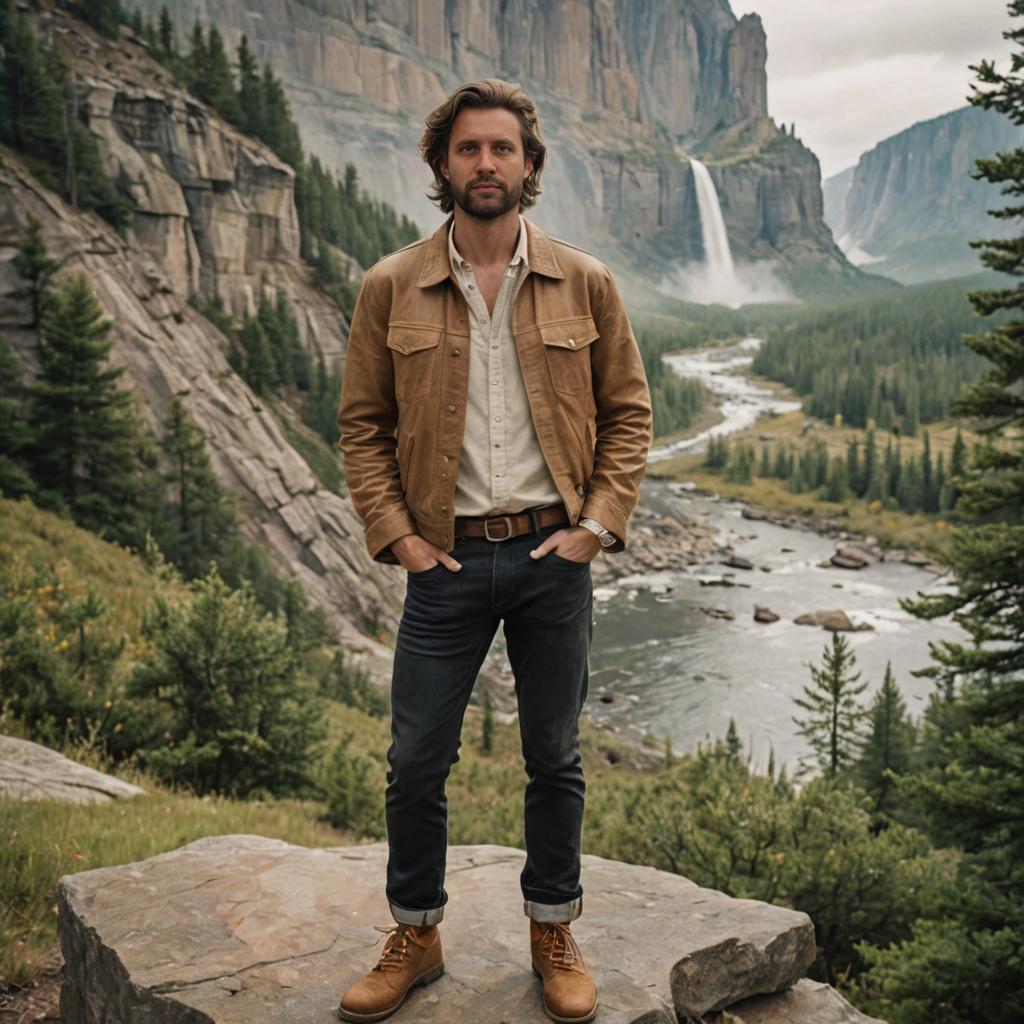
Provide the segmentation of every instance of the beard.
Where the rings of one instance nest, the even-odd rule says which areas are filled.
[[[490,220],[503,215],[513,208],[518,208],[523,190],[522,181],[510,187],[496,179],[486,179],[487,183],[495,185],[498,191],[496,195],[483,196],[475,191],[473,186],[483,184],[482,180],[478,179],[462,190],[452,182],[450,185],[453,202],[467,214],[482,220]]]

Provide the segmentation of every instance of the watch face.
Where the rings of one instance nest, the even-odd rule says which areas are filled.
[[[613,545],[615,539],[613,535],[606,531],[605,533],[598,536],[603,547],[609,547]]]

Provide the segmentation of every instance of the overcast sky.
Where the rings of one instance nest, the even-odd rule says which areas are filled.
[[[1005,69],[1011,46],[1000,34],[1012,25],[1005,0],[813,0],[729,0],[737,17],[752,11],[760,15],[767,34],[768,113],[779,123],[796,122],[796,135],[819,157],[824,178],[855,164],[860,155],[881,140],[913,124],[965,105],[973,74],[967,66],[987,57]]]

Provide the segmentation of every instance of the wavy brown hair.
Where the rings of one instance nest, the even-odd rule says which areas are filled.
[[[540,176],[545,159],[546,147],[541,135],[536,108],[533,102],[517,84],[498,79],[483,79],[462,85],[440,106],[428,115],[425,122],[426,128],[418,145],[423,159],[430,167],[434,176],[434,186],[427,194],[446,214],[451,212],[454,206],[450,185],[441,172],[441,161],[447,159],[451,130],[455,120],[463,108],[501,108],[513,112],[519,122],[525,155],[533,158],[533,170],[524,180],[520,204],[523,209],[533,206],[541,193]]]

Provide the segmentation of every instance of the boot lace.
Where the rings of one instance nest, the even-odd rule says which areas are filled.
[[[578,964],[582,963],[582,956],[568,925],[557,923],[546,924],[540,943],[540,953],[557,968],[572,970]]]
[[[382,971],[395,970],[400,970],[409,954],[408,946],[410,934],[409,927],[401,924],[390,926],[374,925],[375,929],[388,935],[378,962],[373,969]]]

